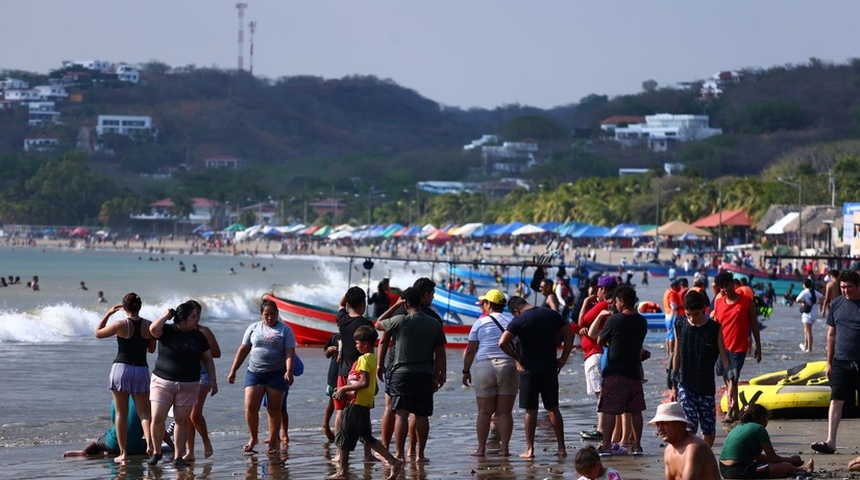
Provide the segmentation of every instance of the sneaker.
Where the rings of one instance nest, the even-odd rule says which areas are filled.
[[[803,343],[802,342],[799,346],[800,350],[805,353],[808,353],[808,351]]]
[[[613,452],[604,450],[598,448],[598,450],[597,450],[600,457],[609,457],[613,456]]]
[[[627,455],[627,449],[619,444],[612,444],[611,450],[611,454],[615,456],[618,456]]]

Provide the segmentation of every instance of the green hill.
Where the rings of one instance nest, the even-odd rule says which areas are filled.
[[[388,80],[356,76],[330,80],[315,77],[255,78],[245,73],[193,67],[172,68],[154,61],[144,66],[140,86],[104,81],[79,85],[69,90],[80,95],[81,101],[59,103],[62,125],[39,128],[28,127],[26,110],[0,111],[0,159],[13,170],[32,176],[39,167],[59,160],[74,147],[82,128],[93,128],[99,114],[150,115],[158,127],[157,139],[142,142],[110,134],[100,141],[105,150],[81,157],[93,170],[114,182],[117,191],[146,202],[167,195],[203,196],[239,203],[269,198],[318,198],[327,194],[358,197],[376,189],[388,194],[386,202],[413,197],[416,180],[487,180],[479,151],[464,152],[462,146],[489,132],[511,141],[532,140],[540,143],[542,164],[522,176],[529,180],[557,185],[590,176],[614,177],[622,166],[661,169],[664,162],[682,162],[688,175],[709,178],[758,175],[767,170],[791,171],[778,165],[809,163],[814,173],[833,167],[837,159],[809,153],[827,151],[826,145],[857,138],[860,127],[860,60],[833,66],[812,58],[808,64],[744,72],[739,82],[725,84],[720,98],[702,101],[696,84],[689,89],[659,88],[613,98],[593,93],[575,104],[544,110],[514,104],[490,110],[448,108]],[[711,126],[723,129],[724,135],[682,145],[668,152],[654,153],[643,147],[623,148],[602,136],[598,122],[612,115],[645,115],[655,113],[702,113],[710,115]],[[9,222],[30,216],[35,209],[22,207],[28,191],[23,180],[8,177],[1,184],[5,192],[2,219]],[[58,137],[61,147],[53,153],[26,155],[20,150],[25,137],[42,134]],[[202,171],[202,160],[218,156],[236,156],[246,163],[238,172]],[[34,84],[45,83],[47,76],[23,72],[5,72]],[[170,181],[138,177],[138,173],[174,172]],[[81,222],[99,215],[89,207],[66,223]]]

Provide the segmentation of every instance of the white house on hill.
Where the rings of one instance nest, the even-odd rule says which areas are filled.
[[[665,113],[645,116],[645,123],[630,124],[625,127],[614,128],[614,140],[626,146],[641,144],[647,144],[650,149],[656,152],[666,151],[670,149],[675,142],[684,142],[702,140],[713,136],[722,134],[722,130],[717,128],[710,128],[708,115],[676,115]]]
[[[95,130],[98,135],[102,135],[106,133],[110,133],[123,135],[142,134],[150,134],[155,136],[157,131],[155,128],[151,117],[147,116],[111,115],[99,115]]]

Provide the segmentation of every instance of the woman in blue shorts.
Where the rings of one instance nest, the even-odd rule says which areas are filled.
[[[96,338],[117,337],[118,350],[111,369],[109,384],[116,410],[116,435],[120,453],[114,460],[118,462],[127,461],[127,426],[125,422],[129,412],[129,395],[134,397],[134,404],[145,435],[147,455],[153,453],[153,446],[150,436],[150,428],[151,414],[149,398],[150,388],[150,378],[146,355],[155,350],[156,342],[149,332],[150,322],[138,316],[142,305],[140,297],[135,293],[129,293],[124,296],[122,304],[113,306],[102,318],[95,331]],[[107,324],[109,318],[120,310],[124,310],[127,319]]]
[[[277,439],[279,439],[282,416],[281,407],[285,394],[294,379],[294,355],[296,343],[291,327],[280,321],[277,305],[270,300],[264,300],[261,305],[261,321],[254,323],[247,328],[233,361],[228,377],[228,383],[235,383],[236,372],[247,356],[249,363],[244,383],[245,389],[245,415],[250,435],[249,442],[242,448],[246,452],[251,452],[258,443],[259,413],[264,394],[267,398],[267,407],[270,441],[267,453],[275,453],[279,451]]]

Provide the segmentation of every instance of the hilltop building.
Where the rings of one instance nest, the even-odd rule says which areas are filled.
[[[151,117],[147,116],[113,115],[99,115],[97,121],[96,132],[99,136],[108,133],[124,135],[146,135],[157,136],[157,130],[154,125]]]
[[[721,129],[709,127],[709,115],[676,115],[665,113],[646,116],[644,123],[632,123],[635,117],[611,117],[601,122],[601,129],[612,135],[614,140],[625,146],[646,145],[654,152],[664,152],[669,150],[678,142],[685,142],[701,140],[723,133]],[[609,122],[614,118],[626,118],[632,121],[625,126],[621,126],[621,121]]]

